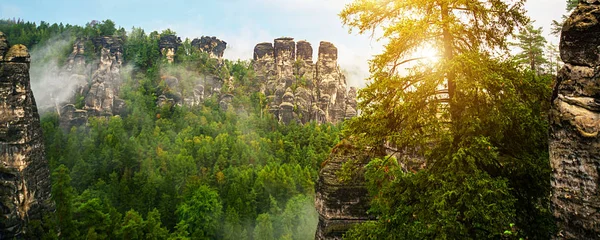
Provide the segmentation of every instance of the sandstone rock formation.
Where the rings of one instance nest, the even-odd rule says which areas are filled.
[[[76,40],[73,45],[73,49],[67,60],[66,69],[68,72],[79,71],[83,70],[81,68],[85,67],[86,62],[85,59],[85,39],[81,38],[76,39]]]
[[[332,43],[320,42],[318,62],[313,63],[313,50],[309,42],[303,41],[296,42],[291,38],[278,38],[273,43],[262,43],[255,46],[254,59],[254,66],[260,91],[266,95],[269,102],[268,109],[283,123],[316,121],[320,123],[329,122],[335,123],[356,115],[356,88],[347,89],[345,77],[337,64],[337,49]],[[74,99],[68,103],[75,105],[66,107],[58,106],[61,117],[61,127],[66,130],[85,122],[86,116],[105,116],[120,115],[125,108],[125,104],[118,96],[121,83],[122,49],[123,39],[116,37],[100,37],[92,39],[77,39],[64,71],[71,82],[77,82],[78,86],[72,94],[77,98],[83,97],[84,106],[77,109],[75,103],[80,99]],[[231,105],[234,96],[225,96],[221,89],[234,90],[233,79],[224,79],[212,74],[206,74],[193,79],[178,79],[183,76],[176,74],[163,76],[157,94],[157,106],[178,105],[195,106],[203,103],[205,99],[215,96],[224,109]],[[202,37],[193,40],[191,45],[203,51],[209,53],[211,57],[217,59],[219,67],[223,67],[222,57],[227,43],[214,37]],[[181,39],[174,35],[161,35],[159,41],[159,50],[171,63],[174,59],[176,51],[181,44]],[[100,57],[99,61],[86,62],[85,55],[90,55],[91,50]],[[86,50],[86,41],[92,41],[94,48]]]
[[[553,171],[552,182],[553,192],[551,197],[553,213],[556,219],[559,232],[555,239],[600,239],[600,138],[598,134],[600,130],[600,37],[600,0],[586,0],[581,2],[563,26],[560,47],[561,57],[565,64],[559,73],[552,100],[550,139],[550,160]]]
[[[0,219],[0,239],[11,239],[21,237],[28,221],[41,218],[46,212],[53,211],[53,205],[50,199],[50,174],[44,148],[38,112],[33,94],[30,88],[29,67],[30,58],[27,48],[22,45],[15,45],[8,49],[8,44],[4,35],[0,32]]]
[[[87,110],[78,109],[72,104],[67,104],[62,107],[59,111],[60,115],[60,119],[59,123],[61,128],[66,132],[70,131],[71,128],[75,126],[83,126],[87,123],[88,115]]]
[[[257,79],[261,86],[260,91],[266,95],[269,102],[269,111],[277,116],[282,123],[289,123],[293,121],[304,123],[315,120],[320,123],[329,122],[335,123],[356,116],[356,88],[347,89],[346,80],[337,63],[337,48],[329,42],[320,42],[317,63],[312,63],[313,51],[310,43],[304,41],[294,42],[293,38],[277,38],[273,43],[260,43],[254,47],[254,68]]]
[[[88,90],[84,92],[85,98],[85,104],[84,109],[94,116],[106,116],[119,115],[115,113],[121,112],[124,107],[124,102],[117,97],[121,84],[121,78],[120,71],[122,64],[122,46],[123,40],[118,37],[100,37],[92,40],[96,49],[100,54],[100,61],[94,66],[91,78],[91,84]]]
[[[347,141],[344,140],[334,148],[329,158],[324,163],[324,165],[319,174],[319,179],[315,186],[316,193],[315,202],[315,206],[319,215],[319,221],[316,234],[314,239],[342,239],[343,234],[355,224],[370,220],[374,220],[376,218],[366,213],[370,207],[370,199],[362,172],[357,172],[355,177],[348,181],[341,181],[337,175],[342,168],[342,164],[348,161],[354,161],[357,165],[358,169],[362,169],[368,158],[363,152],[351,146]]]
[[[123,62],[123,39],[119,37],[106,36],[90,39],[80,38],[75,41],[72,52],[67,59],[65,67],[58,77],[66,79],[77,86],[72,94],[73,98],[62,106],[57,106],[60,116],[60,120],[61,128],[67,131],[72,127],[87,124],[87,116],[106,116],[121,115],[124,111],[126,106],[124,101],[118,97],[121,85],[121,69]],[[93,51],[92,55],[98,55],[98,61],[86,62],[85,55],[86,51]],[[78,110],[73,103],[80,101],[75,98],[83,98],[83,105]],[[85,49],[85,42],[91,42],[94,49]]]
[[[214,96],[221,99],[221,90],[227,81],[224,81],[218,77],[213,75],[207,74],[191,80],[192,84],[191,86],[182,86],[178,78],[174,76],[163,76],[160,83],[157,104],[158,106],[162,106],[166,103],[173,106],[175,105],[180,106],[184,105],[187,106],[196,106],[202,104],[205,100],[207,98]]]
[[[174,60],[174,58],[178,48],[181,44],[181,39],[178,37],[174,35],[163,35],[161,36],[160,37],[159,44],[159,48],[162,55],[166,57],[169,63],[172,63]]]
[[[3,61],[4,59],[4,54],[6,54],[8,52],[9,48],[8,42],[6,36],[2,33],[0,31],[0,61]]]
[[[233,96],[221,96],[221,90],[224,85],[228,84],[229,89],[234,89],[230,86],[230,79],[222,79],[213,74],[205,74],[192,79],[184,79],[183,84],[179,81],[178,76],[164,75],[160,83],[160,88],[158,94],[157,105],[160,106],[168,105],[172,106],[177,105],[196,106],[204,102],[205,99],[214,96],[218,98],[219,102],[223,102],[222,106],[227,106]],[[204,37],[194,39],[190,44],[201,51],[209,54],[210,58],[218,60],[217,66],[221,67],[223,63],[222,59],[227,43],[215,37],[211,37],[203,36]],[[173,35],[166,35],[161,37],[159,44],[160,51],[171,63],[174,58],[176,50],[181,44],[180,38]]]
[[[227,44],[226,42],[221,40],[214,37],[203,36],[199,39],[197,38],[193,40],[192,39],[191,45],[201,50],[201,51],[209,53],[212,58],[216,58],[220,59],[223,57]]]

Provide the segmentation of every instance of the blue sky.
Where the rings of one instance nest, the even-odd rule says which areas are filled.
[[[45,21],[51,23],[58,22],[81,25],[93,20],[111,19],[118,25],[129,29],[134,26],[143,28],[148,31],[170,28],[184,38],[193,38],[205,35],[215,36],[229,43],[224,57],[231,59],[251,59],[254,45],[259,42],[272,41],[275,37],[289,36],[299,40],[306,40],[312,43],[315,53],[320,40],[330,41],[339,48],[339,63],[348,73],[348,79],[351,85],[360,86],[364,85],[363,79],[369,75],[367,61],[372,55],[381,51],[381,43],[355,33],[348,35],[348,29],[343,26],[337,15],[350,0],[170,0],[107,0],[97,1],[63,0],[58,1],[44,0],[0,0],[0,18],[19,18],[34,22]],[[566,0],[529,0],[526,6],[530,17],[548,33],[552,19],[559,19],[564,12]],[[548,40],[557,43],[557,37],[547,36]]]

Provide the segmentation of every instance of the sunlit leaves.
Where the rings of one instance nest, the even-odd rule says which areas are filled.
[[[386,41],[385,50],[371,61],[371,82],[359,92],[361,115],[349,122],[346,134],[353,137],[358,144],[382,155],[393,153],[402,158],[384,157],[372,160],[367,166],[366,177],[372,197],[372,211],[379,216],[377,222],[360,226],[348,233],[349,238],[425,239],[470,239],[499,238],[512,223],[522,226],[535,225],[541,228],[521,230],[531,237],[548,236],[548,226],[543,223],[548,216],[543,214],[549,188],[546,142],[545,137],[546,126],[544,114],[548,107],[545,103],[549,92],[549,79],[536,77],[527,72],[520,72],[515,63],[494,58],[499,53],[507,53],[507,37],[528,22],[521,0],[509,1],[432,0],[382,1],[356,0],[345,8],[340,15],[345,25],[364,33],[371,31]],[[441,55],[437,62],[424,64],[414,60],[414,52],[427,45],[437,46]],[[402,167],[412,157],[424,161],[425,169],[413,173]],[[526,184],[521,172],[530,171],[536,176],[525,178],[531,182]],[[529,191],[534,186],[539,187],[539,191]],[[535,215],[540,217],[532,218],[523,215]]]

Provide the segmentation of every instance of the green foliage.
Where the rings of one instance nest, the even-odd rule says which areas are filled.
[[[540,28],[535,29],[532,24],[528,24],[517,36],[518,42],[513,45],[519,48],[522,51],[516,55],[515,58],[517,62],[527,65],[531,70],[539,74],[548,70],[549,69],[544,69],[541,66],[549,61],[544,57],[545,46],[547,42],[542,35],[542,29]]]
[[[128,62],[141,69],[146,70],[154,65],[156,60],[160,57],[160,54],[158,46],[158,37],[147,36],[143,29],[134,27],[131,31],[127,36],[127,40],[124,44],[123,49],[123,53],[124,59]]]
[[[148,213],[146,222],[145,223],[145,228],[144,232],[145,232],[145,239],[153,240],[157,240],[166,239],[168,235],[168,230],[164,227],[162,225],[161,220],[160,213],[157,209],[153,209],[152,211]]]
[[[162,35],[176,35],[176,32],[172,30],[169,28],[168,28],[164,30],[159,34]]]
[[[415,174],[403,172],[394,159],[387,161],[375,158],[367,167],[367,176],[372,193],[375,197],[372,202],[374,211],[384,213],[376,223],[370,223],[365,226],[354,229],[347,234],[347,238],[353,239],[481,239],[498,238],[501,233],[496,229],[503,229],[510,224],[514,216],[514,198],[510,196],[508,184],[505,180],[495,179],[484,173],[465,174],[467,173],[455,174],[447,173],[439,174],[422,171]],[[380,181],[384,177],[394,178],[393,182]]]
[[[243,229],[241,221],[237,212],[234,208],[228,208],[225,215],[224,226],[224,232],[223,239],[230,240],[235,240],[248,239],[248,235],[245,229]]]
[[[257,219],[257,225],[254,231],[253,235],[254,239],[274,240],[275,239],[274,235],[274,231],[271,220],[270,215],[267,213],[263,213],[265,214],[260,214]]]
[[[193,47],[187,38],[179,48],[173,64],[162,64],[158,48],[159,32],[147,33],[136,27],[127,34],[110,20],[90,22],[86,27],[10,22],[0,22],[0,29],[16,41],[34,45],[69,30],[69,39],[111,35],[124,36],[123,59],[133,66],[132,74],[123,74],[120,96],[127,104],[127,112],[119,116],[90,118],[87,126],[61,131],[57,114],[51,113],[42,117],[45,144],[53,175],[53,197],[57,204],[56,214],[32,225],[32,232],[47,232],[42,237],[55,239],[312,239],[318,216],[313,206],[314,187],[319,167],[340,137],[340,126],[317,123],[281,125],[266,111],[267,97],[260,93],[250,61],[217,60]],[[348,134],[380,156],[369,163],[365,170],[370,192],[373,196],[371,212],[380,218],[349,231],[346,237],[364,239],[397,239],[450,238],[469,239],[523,237],[533,239],[548,238],[552,232],[551,216],[548,208],[549,176],[545,113],[548,109],[549,78],[518,70],[518,63],[498,60],[486,51],[506,48],[505,36],[525,21],[519,0],[515,9],[495,0],[472,4],[475,27],[448,13],[449,1],[403,1],[398,5],[358,0],[342,13],[345,23],[364,32],[390,22],[394,24],[385,28],[384,37],[391,40],[385,51],[371,62],[372,81],[360,94],[362,115],[346,124]],[[156,106],[157,94],[170,94],[188,98],[197,84],[210,85],[211,81],[226,82],[220,91],[233,94],[234,111],[222,111],[216,96],[206,98],[197,106]],[[424,44],[440,46],[444,57],[438,62],[426,65],[416,64],[401,73],[399,63]],[[424,159],[427,169],[415,172],[406,172],[405,159]],[[401,160],[381,154],[387,149],[406,154]],[[166,85],[166,77],[178,78],[177,86]],[[448,86],[449,96],[439,94],[439,86]],[[342,172],[360,171],[347,163]],[[303,78],[297,78],[294,88],[307,84]],[[94,49],[89,40],[85,49]],[[348,181],[352,175],[341,175]]]
[[[74,103],[75,108],[79,109],[83,109],[83,108],[85,105],[85,98],[82,94],[78,93],[76,93],[75,96],[75,105]]]
[[[219,199],[218,193],[208,187],[203,185],[194,190],[185,197],[186,201],[178,207],[177,212],[176,212],[180,220],[186,222],[191,232],[192,239],[212,239],[216,238],[218,234],[219,224],[222,213],[222,205]]]
[[[570,12],[575,9],[579,2],[579,0],[567,0],[567,4],[566,8],[567,12]]]
[[[106,20],[105,20],[95,26],[98,32],[98,35],[101,36],[110,36],[114,35],[117,29],[115,28],[115,24],[112,20],[108,19]]]
[[[81,30],[81,27],[77,26],[58,24],[55,23],[51,25],[47,22],[41,21],[39,25],[33,22],[27,22],[20,20],[1,19],[0,22],[0,32],[3,32],[6,36],[8,41],[11,45],[18,44],[23,44],[32,50],[35,45],[47,42],[50,38],[63,35],[72,35],[76,32]]]
[[[187,39],[180,48],[173,64],[162,64],[158,47],[159,32],[147,34],[141,29],[133,28],[123,40],[124,61],[134,67],[131,74],[122,74],[122,85],[118,94],[126,103],[127,108],[124,114],[117,116],[89,117],[87,125],[62,131],[57,114],[51,113],[41,116],[44,139],[51,168],[63,181],[54,180],[54,198],[62,197],[56,216],[34,226],[37,232],[48,232],[42,236],[53,239],[253,239],[259,215],[268,213],[274,238],[304,239],[312,237],[317,218],[312,199],[318,168],[339,138],[340,128],[331,124],[282,125],[271,115],[265,112],[266,97],[257,91],[258,87],[250,61],[217,60],[193,47]],[[200,79],[207,88],[211,81],[229,81],[232,86],[221,90],[231,92],[235,97],[232,104],[237,111],[222,111],[216,96],[206,98],[198,106],[156,106],[157,95],[169,91],[176,95],[180,90],[183,98],[189,96]],[[109,21],[104,23],[92,22],[73,35],[73,39],[97,36],[101,29],[112,29]],[[177,77],[178,86],[166,86],[165,77]],[[75,95],[75,102],[80,106],[84,99]],[[122,35],[120,28],[112,34]],[[97,58],[91,50],[89,58]]]
[[[73,218],[73,213],[72,202],[75,194],[74,190],[71,186],[71,178],[69,175],[69,170],[65,165],[61,165],[52,172],[52,197],[56,205],[56,221],[63,236],[67,238],[72,238],[78,235],[77,229],[75,229]]]
[[[563,15],[560,20],[553,20],[551,24],[552,25],[551,29],[551,33],[557,36],[560,36],[560,33],[562,29],[562,27],[567,18],[567,15]],[[566,0],[566,11],[569,13],[573,11],[577,6],[579,2],[579,0]]]
[[[58,23],[51,24],[41,21],[39,25],[34,22],[26,22],[22,20],[0,19],[0,32],[3,32],[7,37],[7,39],[11,45],[18,44],[22,44],[32,49],[37,45],[42,45],[48,42],[54,38],[74,40],[75,37],[88,38],[88,39],[100,36],[112,36],[114,35],[123,36],[126,30],[122,29],[116,29],[115,24],[112,20],[108,19],[101,22],[95,20],[89,23],[87,23],[85,27],[74,25]],[[72,50],[69,44],[68,51]],[[60,49],[60,51],[67,51],[64,49]],[[86,52],[90,48],[86,48]]]
[[[519,71],[517,63],[494,58],[491,50],[507,50],[506,36],[511,35],[518,26],[528,22],[523,10],[523,0],[510,4],[499,1],[375,1],[358,0],[348,6],[341,14],[344,23],[363,32],[383,28],[383,38],[390,40],[383,52],[371,61],[371,82],[359,92],[361,115],[349,122],[345,134],[383,158],[373,160],[367,167],[368,188],[373,197],[371,211],[378,216],[378,220],[358,227],[348,233],[347,237],[353,239],[501,239],[506,229],[514,223],[515,232],[532,239],[548,239],[552,233],[551,217],[549,213],[550,171],[547,148],[547,113],[550,81],[549,77],[539,77],[528,71]],[[428,46],[437,46],[442,56],[437,62],[423,64],[418,62],[408,66],[413,52]],[[406,170],[409,161],[423,161],[425,168],[414,173]],[[522,39],[538,43],[542,42],[533,34]],[[403,158],[397,159],[383,156],[392,151]],[[539,62],[533,64],[536,71]]]

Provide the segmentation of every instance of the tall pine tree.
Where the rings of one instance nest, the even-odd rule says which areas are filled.
[[[362,33],[382,31],[382,38],[388,40],[383,53],[376,56],[371,62],[371,82],[359,92],[361,115],[349,122],[346,134],[383,157],[371,161],[367,166],[366,177],[373,197],[372,210],[379,215],[379,220],[359,227],[347,235],[351,238],[424,239],[470,239],[499,238],[506,234],[520,234],[531,238],[548,237],[548,220],[549,168],[545,135],[547,127],[545,116],[549,80],[533,77],[519,71],[516,63],[495,58],[496,53],[507,53],[507,37],[530,21],[524,14],[523,1],[391,0],[357,0],[345,8],[340,15],[344,23]],[[437,46],[442,56],[437,63],[406,65],[415,61],[413,54],[426,46]],[[404,171],[405,161],[424,161],[425,169],[413,173]],[[399,159],[382,155],[393,154]]]
[[[518,42],[513,44],[521,50],[515,57],[519,63],[526,64],[530,70],[538,74],[538,75],[544,72],[543,65],[549,61],[544,57],[545,44],[547,43],[546,39],[542,35],[542,28],[535,28],[530,24],[523,28],[517,36]]]

